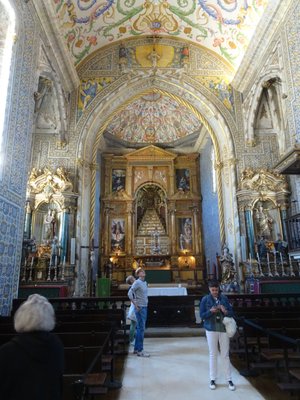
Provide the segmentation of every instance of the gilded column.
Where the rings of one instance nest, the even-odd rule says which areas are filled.
[[[169,235],[171,239],[171,254],[175,254],[176,252],[176,234],[175,215],[176,211],[175,208],[175,204],[170,204],[169,208],[170,222],[170,228]]]
[[[132,253],[132,245],[134,238],[134,236],[132,236],[132,227],[133,225],[132,220],[133,214],[132,209],[132,205],[133,204],[129,203],[127,205],[127,230],[128,236],[126,242],[127,240],[127,252],[130,256]]]
[[[103,242],[104,254],[107,255],[110,253],[109,245],[109,241],[108,234],[110,232],[109,225],[109,219],[111,208],[106,206],[104,210],[105,219],[104,224],[104,229]]]
[[[199,211],[198,207],[194,206],[196,207],[193,207],[193,218],[195,233],[195,253],[197,255],[201,254],[200,253],[200,245],[199,240],[201,241],[201,236],[199,229],[198,219]],[[196,238],[200,238],[198,241]]]
[[[127,171],[126,188],[126,192],[130,195],[132,196],[133,195],[132,192],[133,188],[132,187],[132,180],[133,172],[133,168],[131,165],[127,167]]]

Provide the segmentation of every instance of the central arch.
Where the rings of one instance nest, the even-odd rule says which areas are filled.
[[[90,193],[81,194],[81,201],[79,200],[78,226],[81,226],[86,232],[87,243],[95,234],[95,227],[94,223],[97,197],[97,188],[96,179],[98,172],[97,154],[101,144],[102,136],[107,126],[117,113],[137,98],[150,92],[157,92],[171,97],[184,107],[191,111],[202,123],[211,138],[215,152],[215,164],[217,180],[217,190],[219,210],[220,239],[222,243],[226,243],[237,252],[236,256],[240,256],[240,243],[236,195],[235,148],[230,126],[213,102],[204,95],[201,90],[197,90],[186,81],[180,82],[173,79],[167,80],[159,77],[139,79],[134,78],[128,82],[122,82],[116,90],[102,98],[98,98],[87,109],[84,117],[77,127],[80,138],[76,157],[82,161],[79,168],[80,188],[91,187]],[[222,186],[222,178],[226,174],[226,184]],[[91,204],[88,210],[86,204]]]

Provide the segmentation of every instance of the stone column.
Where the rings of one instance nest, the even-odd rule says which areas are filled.
[[[251,253],[251,258],[255,258],[255,254],[254,243],[255,242],[254,235],[254,231],[253,220],[252,211],[249,205],[245,210],[246,227],[247,233],[248,242],[249,250],[250,255]]]
[[[59,239],[59,241],[61,245],[61,258],[60,262],[62,263],[66,260],[67,256],[67,247],[69,236],[69,228],[68,230],[69,224],[69,210],[70,209],[66,208],[63,210],[62,217],[61,226],[60,233],[61,231],[61,236]]]
[[[283,236],[283,240],[287,241],[288,239],[288,235],[286,227],[285,219],[287,218],[287,211],[286,206],[283,206],[283,204],[280,208],[280,217],[282,230]]]
[[[28,202],[27,200],[26,205],[25,223],[24,226],[24,238],[28,238],[27,239],[31,238],[32,220],[32,208],[29,200]]]

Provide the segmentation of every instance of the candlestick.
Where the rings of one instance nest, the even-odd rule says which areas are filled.
[[[278,277],[279,275],[278,271],[277,270],[277,252],[278,251],[274,250],[274,276]]]
[[[262,277],[265,275],[263,274],[262,269],[261,263],[258,251],[256,254],[257,254],[257,258],[259,270],[259,276]]]
[[[34,257],[32,257],[31,260],[30,269],[28,281],[32,281],[32,274],[34,261]]]
[[[287,276],[287,274],[285,272],[283,259],[281,251],[280,253],[280,258],[282,270],[282,276]]]
[[[269,277],[273,277],[273,275],[271,271],[269,257],[269,252],[267,252],[267,261],[268,271],[268,275]]]
[[[50,258],[48,272],[47,282],[48,281],[52,280],[51,279],[50,275],[51,273],[51,256]]]

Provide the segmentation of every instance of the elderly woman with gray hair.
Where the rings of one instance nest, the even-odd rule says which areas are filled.
[[[37,294],[33,294],[21,305],[15,314],[14,319],[14,325],[15,329],[18,334],[9,341],[0,347],[0,397],[6,400],[62,400],[62,383],[64,364],[64,352],[62,343],[56,335],[50,332],[55,328],[55,313],[53,307],[46,298]]]

